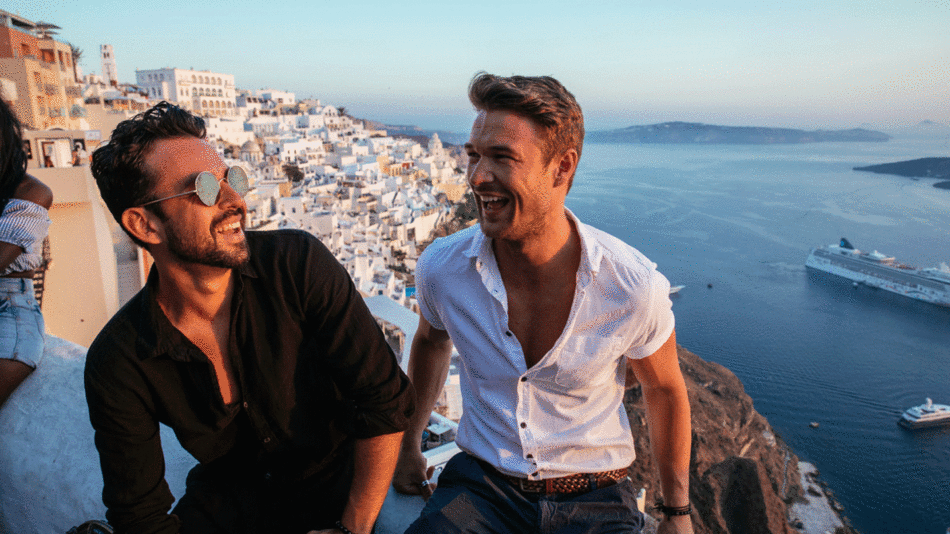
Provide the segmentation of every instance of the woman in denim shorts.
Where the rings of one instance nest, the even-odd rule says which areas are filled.
[[[42,243],[48,232],[49,224],[48,210],[52,203],[52,192],[45,184],[26,174],[27,160],[19,122],[6,102],[0,94],[0,407],[16,388],[37,366],[44,350],[44,321],[34,294],[32,279],[36,268],[42,264]]]

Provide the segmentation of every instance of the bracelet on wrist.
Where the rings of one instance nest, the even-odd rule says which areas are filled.
[[[344,534],[355,534],[355,533],[343,525],[342,521],[338,520],[335,524],[335,528],[339,530]]]
[[[662,501],[658,500],[654,508],[659,511],[664,515],[668,517],[681,516],[686,516],[690,515],[692,511],[691,504],[688,504],[684,506],[674,507],[664,505]]]

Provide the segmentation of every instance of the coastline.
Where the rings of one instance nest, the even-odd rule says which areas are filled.
[[[819,472],[816,466],[806,461],[798,461],[798,467],[803,493],[802,497],[804,502],[798,501],[789,506],[789,521],[791,525],[799,530],[804,534],[821,534],[836,533],[840,527],[845,532],[856,532],[849,524],[847,518],[843,517],[841,505],[834,499],[833,495],[819,479]]]

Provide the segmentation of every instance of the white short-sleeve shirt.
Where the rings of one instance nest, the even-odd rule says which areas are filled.
[[[422,315],[432,326],[448,332],[461,358],[460,381],[464,409],[456,442],[461,449],[482,459],[504,473],[538,480],[578,473],[605,471],[627,467],[635,460],[634,444],[623,403],[626,358],[642,358],[655,353],[670,336],[674,327],[668,281],[644,255],[615,237],[581,223],[568,211],[580,234],[582,254],[570,316],[560,337],[550,351],[534,366],[528,370],[520,343],[508,329],[507,297],[490,242],[477,225],[432,243],[420,258],[416,271],[417,296]]]

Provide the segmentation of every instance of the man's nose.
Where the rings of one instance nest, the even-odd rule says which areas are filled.
[[[217,202],[224,208],[235,205],[243,205],[244,201],[243,197],[237,193],[227,180],[223,180],[219,183],[221,188],[219,192]]]
[[[480,160],[469,166],[469,182],[473,187],[480,184],[490,182],[494,180],[494,176],[485,158],[481,158]]]

